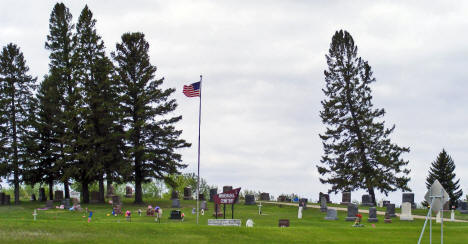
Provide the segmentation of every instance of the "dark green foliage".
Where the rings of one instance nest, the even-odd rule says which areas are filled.
[[[150,64],[148,53],[149,46],[142,33],[127,33],[122,36],[122,42],[116,45],[116,52],[111,55],[118,64],[117,71],[121,81],[121,94],[122,124],[126,130],[127,157],[132,163],[134,173],[131,178],[135,183],[135,203],[142,203],[142,195],[141,184],[152,178],[164,179],[169,174],[178,173],[179,169],[185,167],[181,162],[181,155],[176,153],[176,149],[190,146],[185,140],[179,139],[181,131],[175,129],[174,124],[182,119],[182,116],[170,117],[170,115],[177,107],[176,101],[168,97],[176,90],[171,88],[166,90],[159,88],[164,79],[155,79],[156,67]]]
[[[1,169],[2,175],[13,176],[13,182],[15,189],[14,196],[16,205],[19,203],[19,185],[22,180],[23,170],[28,163],[28,156],[27,151],[31,128],[31,120],[30,116],[34,111],[33,105],[35,102],[32,93],[35,89],[35,84],[36,78],[26,74],[29,70],[23,55],[19,48],[14,44],[11,43],[4,47],[0,55],[0,132],[1,160]]]
[[[321,120],[326,126],[326,131],[320,137],[323,143],[324,153],[321,160],[322,166],[317,166],[319,173],[325,178],[320,178],[320,182],[332,185],[332,192],[343,190],[367,189],[375,204],[375,198],[374,187],[385,194],[398,189],[409,190],[407,184],[411,178],[406,177],[410,170],[402,168],[409,163],[399,157],[402,153],[409,152],[409,148],[401,147],[391,142],[389,138],[395,127],[385,128],[383,118],[385,113],[384,109],[373,109],[370,84],[375,81],[371,68],[367,62],[357,56],[357,47],[349,33],[341,30],[336,32],[332,39],[328,55],[326,55],[328,70],[324,70],[326,86],[323,90],[326,97],[321,103],[324,109],[320,113]]]
[[[455,180],[456,176],[455,171],[455,166],[454,162],[444,149],[439,154],[435,161],[431,163],[431,166],[429,170],[429,174],[426,180],[426,186],[428,190],[435,180],[436,179],[439,181],[449,195],[450,197],[450,206],[457,206],[457,201],[462,197],[463,193],[459,185],[459,179]]]

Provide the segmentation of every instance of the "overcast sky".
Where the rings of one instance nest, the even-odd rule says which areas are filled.
[[[325,58],[332,36],[336,30],[343,29],[350,32],[359,48],[358,53],[372,65],[377,82],[372,85],[375,107],[386,109],[386,126],[397,125],[392,137],[394,143],[411,148],[411,152],[402,156],[409,162],[411,181],[409,185],[415,193],[416,201],[420,203],[426,191],[424,183],[430,164],[443,148],[453,157],[463,193],[468,193],[468,112],[467,82],[468,70],[468,1],[390,1],[131,1],[64,1],[76,21],[86,2],[97,20],[97,33],[103,37],[108,51],[112,51],[124,32],[143,32],[150,44],[151,64],[158,66],[157,77],[165,77],[165,87],[175,87],[179,106],[175,113],[183,115],[183,120],[177,127],[183,130],[182,137],[194,144],[191,148],[182,150],[183,160],[190,166],[183,172],[197,172],[198,99],[185,97],[182,93],[182,86],[199,80],[199,74],[203,75],[202,119],[201,136],[201,176],[214,186],[231,185],[245,189],[265,191],[277,196],[282,193],[294,193],[317,201],[319,191],[326,192],[331,187],[320,184],[316,167],[323,152],[318,134],[325,129],[319,117],[323,97]],[[32,74],[40,79],[48,72],[48,51],[44,48],[53,1],[41,1],[1,0],[0,5],[0,46],[13,42],[20,46]],[[377,199],[387,198],[400,204],[402,195],[399,191],[386,196],[378,194]],[[364,192],[355,190],[351,198],[358,200]],[[332,195],[333,202],[342,200],[340,195]]]

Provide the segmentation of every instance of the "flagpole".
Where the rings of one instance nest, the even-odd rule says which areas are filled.
[[[200,88],[199,86],[200,91],[199,110],[199,124],[198,147],[198,165],[197,184],[197,197],[196,195],[197,201],[197,225],[199,222],[199,196],[200,178],[200,134],[201,116],[201,108],[202,90],[202,75],[200,75]]]

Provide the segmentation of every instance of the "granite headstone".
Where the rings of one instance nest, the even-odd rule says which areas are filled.
[[[368,222],[378,222],[377,214],[377,210],[376,207],[370,207],[369,209]]]
[[[245,196],[245,205],[256,205],[255,198],[256,197],[252,194],[248,194],[246,195]]]
[[[47,200],[46,193],[45,195],[45,190],[44,188],[40,188],[39,191],[39,201],[44,202]]]
[[[186,200],[192,200],[192,189],[189,187],[184,187],[184,195],[183,199]]]
[[[327,210],[327,202],[325,196],[322,196],[320,203],[320,211],[322,212],[326,212]]]
[[[180,200],[178,199],[172,199],[172,203],[171,207],[174,208],[180,208]]]
[[[208,201],[212,202],[214,201],[214,197],[217,193],[218,188],[217,190],[217,188],[213,188],[211,189],[210,190],[210,200]]]
[[[354,204],[348,204],[347,211],[347,216],[345,220],[348,221],[355,221],[356,217],[356,216],[358,213],[358,205]]]
[[[365,206],[372,206],[376,205],[372,202],[371,196],[367,194],[363,195],[362,196],[362,205]]]
[[[388,214],[388,216],[392,218],[395,217],[396,217],[395,210],[395,204],[388,204],[386,208],[386,214]]]
[[[270,198],[269,193],[266,193],[264,192],[260,194],[260,200],[263,201],[270,201]]]
[[[461,201],[460,203],[459,201],[459,205],[458,209],[461,214],[468,214],[468,202]]]
[[[126,192],[125,197],[128,198],[132,198],[133,196],[133,191],[132,187],[128,186],[126,186]]]
[[[327,214],[325,218],[325,220],[338,220],[337,213],[336,209],[328,208],[327,210]]]
[[[414,193],[410,193],[411,192],[407,193],[403,193],[402,196],[402,203],[406,202],[410,202],[413,210],[414,209],[416,208],[416,205],[414,201]]]
[[[342,192],[342,200],[340,204],[345,205],[347,205],[351,203],[351,192]]]
[[[59,191],[55,191],[55,196],[54,201],[62,201],[63,199],[63,191],[57,190]]]

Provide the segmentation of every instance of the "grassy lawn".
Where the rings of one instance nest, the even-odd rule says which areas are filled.
[[[352,223],[344,221],[346,212],[339,211],[339,221],[328,221],[324,220],[325,213],[321,213],[319,209],[308,208],[303,213],[303,219],[297,219],[297,207],[266,204],[262,207],[264,215],[258,215],[256,206],[246,206],[241,203],[235,206],[235,217],[242,220],[243,227],[223,227],[207,226],[207,219],[211,218],[208,213],[213,213],[213,205],[209,202],[207,214],[201,216],[199,225],[196,224],[196,215],[191,215],[191,209],[196,205],[195,201],[181,201],[182,209],[186,216],[184,222],[167,220],[171,209],[169,200],[146,201],[150,204],[162,207],[164,211],[162,223],[156,223],[152,217],[138,216],[136,212],[141,209],[145,212],[146,206],[133,205],[129,198],[124,204],[123,211],[128,210],[132,211],[132,222],[127,222],[123,216],[115,217],[106,215],[111,212],[111,205],[83,205],[94,212],[91,223],[87,223],[87,214],[83,212],[71,212],[67,210],[54,209],[43,211],[38,211],[37,221],[33,221],[32,215],[34,208],[43,207],[44,203],[34,203],[24,202],[19,206],[0,206],[0,243],[179,243],[339,243],[416,243],[423,224],[423,220],[416,220],[412,222],[404,222],[394,218],[391,224],[383,224],[383,216],[378,216],[380,221],[373,226],[366,222],[367,216],[363,215],[364,228],[351,227]],[[450,223],[444,223],[444,243],[467,243],[468,237],[468,223]],[[433,231],[434,243],[440,243],[440,224],[434,224]],[[278,228],[278,219],[290,219],[291,228]],[[245,221],[250,218],[256,223],[252,229],[245,227]],[[231,217],[231,208],[226,209],[227,217]],[[424,240],[428,243],[428,232]]]

